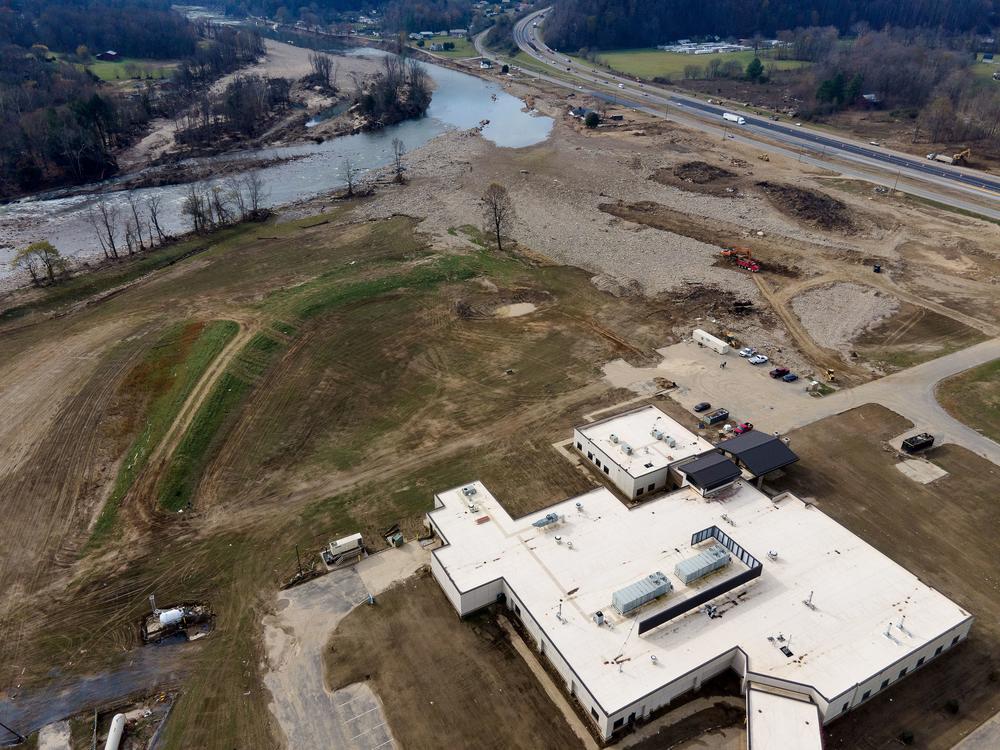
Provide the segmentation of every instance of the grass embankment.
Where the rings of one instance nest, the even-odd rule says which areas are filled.
[[[353,304],[361,303],[398,290],[418,291],[431,288],[443,282],[468,279],[480,272],[482,265],[475,256],[447,256],[408,271],[355,282],[343,282],[341,272],[335,272],[300,287],[291,293],[278,293],[271,302],[270,309],[297,322],[291,324],[280,319],[271,326],[275,333],[259,333],[249,342],[222,376],[197,413],[174,454],[158,494],[161,507],[172,512],[186,507],[192,500],[200,478],[217,449],[224,426],[232,420],[249,394],[295,335],[299,326],[314,318]]]
[[[163,246],[131,258],[123,257],[117,262],[77,275],[58,285],[44,289],[43,294],[37,299],[0,310],[0,323],[15,320],[33,313],[43,313],[52,311],[111,290],[134,281],[152,272],[169,266],[188,256],[199,252],[210,247],[224,248],[231,245],[238,245],[250,231],[260,230],[261,225],[250,222],[221,230],[208,237],[195,236]]]
[[[745,69],[755,56],[752,50],[725,53],[698,55],[664,51],[653,48],[639,48],[635,49],[612,50],[600,53],[597,58],[598,63],[625,74],[648,79],[659,78],[683,78],[686,66],[699,66],[704,73],[712,60],[717,60],[724,64],[731,61],[736,61]],[[773,64],[778,70],[796,70],[809,65],[807,62],[795,60],[780,60],[759,54],[765,68]]]
[[[121,501],[176,418],[181,408],[209,365],[240,329],[233,321],[213,321],[209,323],[199,322],[176,323],[169,328],[128,376],[121,390],[129,393],[129,399],[149,400],[145,427],[130,447],[116,477],[111,493],[96,523],[90,541],[92,545],[99,545],[115,527]]]
[[[1000,441],[1000,360],[994,360],[947,379],[940,383],[937,389],[937,396],[940,403],[952,416],[996,441]]]

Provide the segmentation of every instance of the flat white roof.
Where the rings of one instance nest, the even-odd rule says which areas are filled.
[[[678,461],[705,453],[715,448],[711,443],[695,434],[654,406],[650,405],[578,428],[577,430],[617,463],[633,478],[641,477]],[[673,438],[675,444],[672,448],[667,441],[653,437],[653,429],[661,431],[665,437]],[[632,454],[626,453],[624,445],[631,446]],[[616,436],[618,443],[611,439]]]
[[[750,750],[822,750],[821,723],[816,704],[756,689],[749,689],[747,693],[748,746]]]
[[[738,646],[748,655],[750,671],[812,686],[830,700],[971,617],[965,611],[818,510],[787,494],[776,503],[744,482],[709,500],[686,488],[629,509],[604,487],[514,521],[485,487],[476,482],[476,512],[469,509],[461,487],[437,495],[438,508],[430,515],[448,543],[434,553],[461,592],[503,578],[603,708],[609,714]],[[747,568],[735,560],[724,569],[686,587],[674,573],[674,564],[696,553],[690,544],[692,534],[715,524],[764,564],[762,575],[738,591],[713,600],[721,617],[709,618],[699,608],[640,636],[636,621]],[[675,590],[629,616],[621,616],[611,607],[612,593],[658,570],[666,573]],[[539,529],[531,523],[553,512],[561,521]],[[794,656],[787,658],[769,638],[784,637]],[[600,609],[610,624],[599,628],[591,616]],[[891,639],[884,634],[889,623],[898,623],[905,614],[905,631],[893,626]],[[803,604],[812,590],[814,609]],[[565,622],[557,620],[560,598]]]

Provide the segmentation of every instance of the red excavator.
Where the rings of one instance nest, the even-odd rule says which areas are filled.
[[[757,261],[753,259],[752,252],[749,248],[736,246],[725,248],[720,251],[722,256],[735,261],[738,266],[753,273],[759,272],[762,268]]]

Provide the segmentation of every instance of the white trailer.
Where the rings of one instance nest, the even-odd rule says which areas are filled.
[[[694,329],[693,334],[693,340],[700,345],[705,346],[720,354],[724,355],[729,353],[730,349],[729,345],[724,341],[700,329]]]
[[[723,119],[741,125],[747,124],[745,118],[736,114],[726,112],[722,115]]]

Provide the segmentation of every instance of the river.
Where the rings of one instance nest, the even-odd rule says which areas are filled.
[[[424,64],[435,86],[427,116],[407,121],[378,131],[337,137],[318,144],[312,142],[246,151],[198,160],[201,164],[222,161],[297,158],[257,170],[266,184],[266,207],[277,207],[330,192],[344,186],[344,157],[349,158],[354,169],[364,172],[382,167],[392,160],[392,139],[399,137],[411,152],[447,130],[473,128],[485,119],[489,121],[481,135],[501,147],[520,148],[545,140],[554,124],[551,118],[525,111],[523,101],[505,92],[499,84],[432,64]],[[88,214],[90,208],[99,199],[116,204],[125,215],[125,192],[119,191],[58,198],[28,198],[0,207],[0,280],[12,274],[8,262],[15,248],[40,239],[50,240],[63,254],[81,259],[101,254]],[[189,222],[180,210],[189,184],[136,189],[140,202],[153,193],[162,196],[161,224],[166,232],[178,234],[189,230]],[[358,48],[345,54],[384,55],[381,50]],[[95,184],[94,191],[108,187]],[[201,186],[213,180],[198,182]]]

